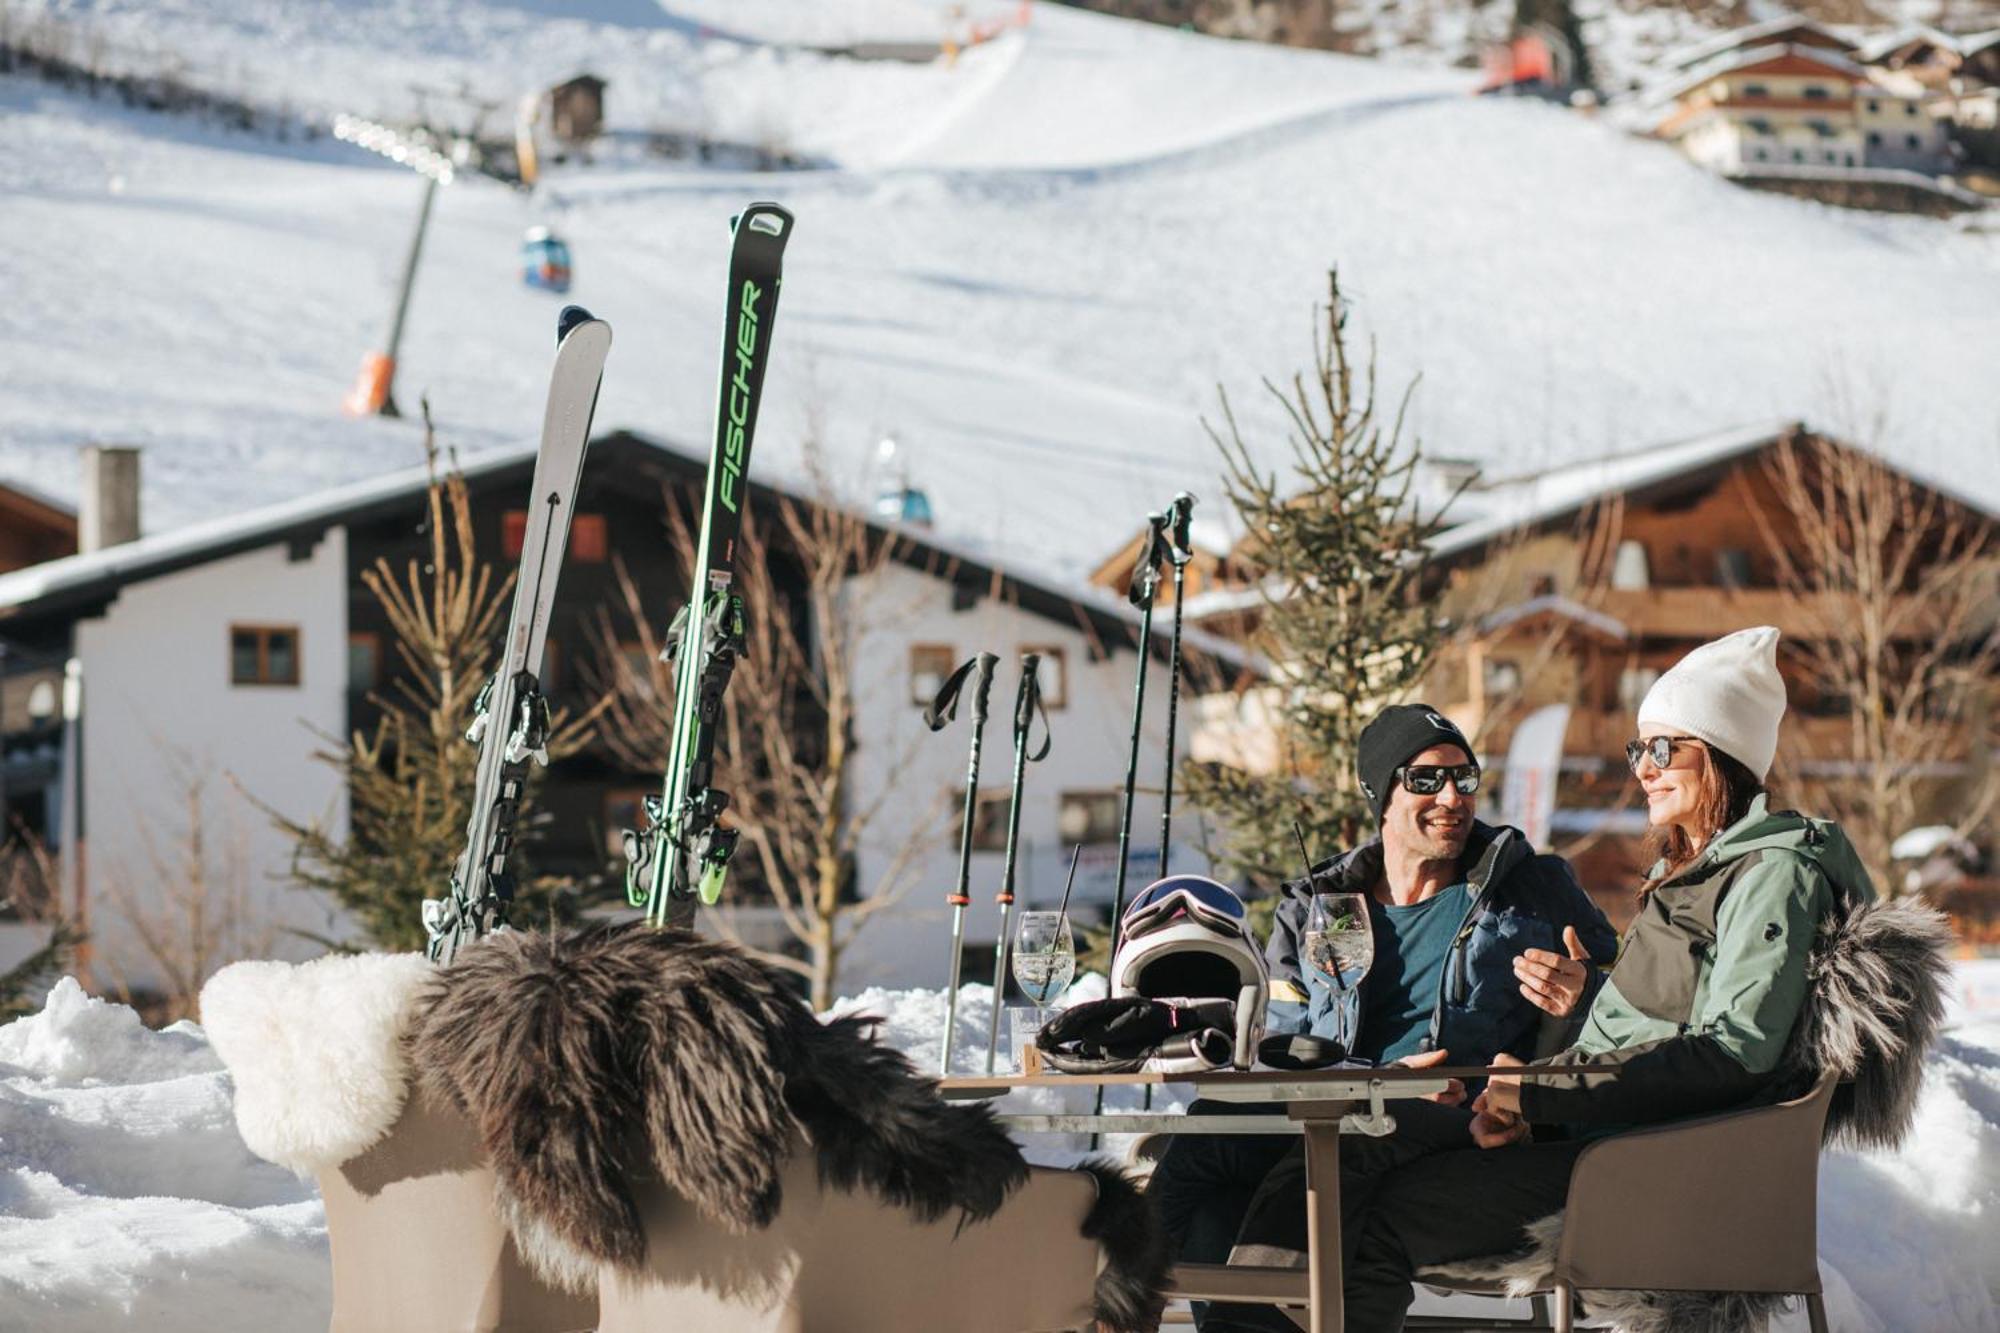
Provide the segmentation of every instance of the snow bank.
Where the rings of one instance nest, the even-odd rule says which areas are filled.
[[[158,1033],[145,1029],[131,1009],[87,996],[67,977],[53,989],[42,1013],[0,1027],[0,1328],[92,1333],[126,1321],[164,1332],[220,1332],[324,1328],[331,1296],[323,1212],[314,1187],[252,1156],[234,1129],[229,1082],[199,1027],[183,1022]]]
[[[0,1328],[68,1333],[128,1323],[161,1333],[324,1329],[330,1310],[328,1255],[322,1208],[312,1186],[251,1156],[233,1126],[229,1082],[200,1028],[186,1022],[157,1033],[145,1029],[131,1010],[88,997],[68,978],[53,990],[43,1012],[0,1028]],[[1977,1333],[2000,1326],[2000,1022],[1991,991],[2000,963],[1962,964],[1956,1020],[1933,1059],[1912,1139],[1896,1154],[1831,1154],[1822,1169],[1821,1250],[1832,1327],[1840,1333]],[[872,990],[844,1000],[836,1010],[880,1017],[883,1037],[925,1069],[934,1069],[943,1028],[943,992]],[[960,1073],[983,1067],[991,991],[969,984],[959,992],[953,1066]],[[1080,1112],[1087,1097],[1049,1092],[1010,1101],[1009,1109]],[[1083,1145],[1044,1140],[1029,1147],[1038,1161],[1073,1159]],[[1094,998],[1103,982],[1087,977],[1070,998]],[[1779,1323],[1786,1332],[1805,1327],[1802,1313]]]

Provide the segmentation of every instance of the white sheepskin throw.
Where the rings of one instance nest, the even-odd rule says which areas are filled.
[[[246,1145],[260,1157],[306,1176],[337,1166],[379,1142],[401,1114],[411,1079],[403,1038],[414,1016],[414,1003],[435,971],[421,954],[331,955],[301,964],[266,961],[241,962],[222,969],[202,988],[200,1020],[235,1085],[235,1119]]]

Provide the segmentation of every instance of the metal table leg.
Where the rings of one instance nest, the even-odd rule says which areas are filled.
[[[1337,1114],[1329,1118],[1313,1117],[1302,1121],[1306,1157],[1309,1290],[1311,1295],[1309,1326],[1312,1333],[1341,1333],[1344,1327],[1340,1190],[1340,1121]]]

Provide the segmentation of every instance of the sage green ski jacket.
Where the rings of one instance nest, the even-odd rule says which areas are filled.
[[[1718,835],[1685,871],[1653,890],[1625,937],[1610,979],[1595,997],[1575,1045],[1538,1065],[1617,1064],[1619,1072],[1522,1081],[1521,1110],[1530,1121],[1584,1126],[1633,1125],[1716,1111],[1758,1099],[1770,1084],[1807,996],[1809,958],[1817,925],[1826,913],[1872,901],[1876,894],[1867,872],[1839,826],[1790,812],[1770,812],[1760,794],[1742,819]]]

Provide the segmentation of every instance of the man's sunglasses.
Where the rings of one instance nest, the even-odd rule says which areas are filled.
[[[1665,770],[1670,766],[1675,746],[1698,741],[1694,736],[1657,736],[1629,741],[1625,746],[1625,754],[1630,768],[1636,777],[1644,760],[1650,759],[1656,769]]]
[[[1407,790],[1415,794],[1428,796],[1440,793],[1448,781],[1460,795],[1471,796],[1479,790],[1482,772],[1476,763],[1453,766],[1404,766],[1395,770],[1395,776]]]

